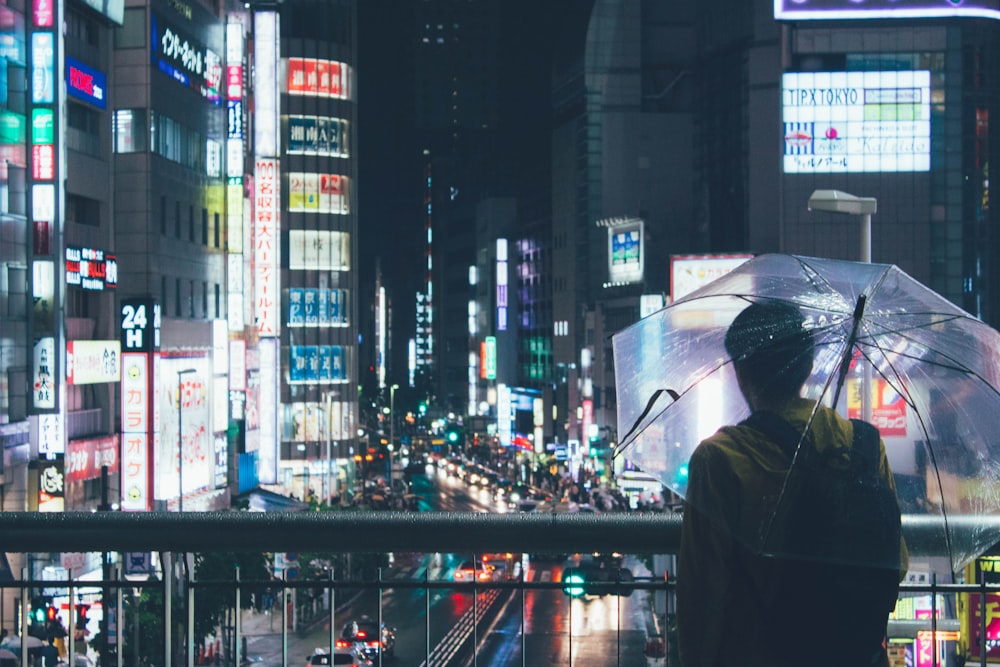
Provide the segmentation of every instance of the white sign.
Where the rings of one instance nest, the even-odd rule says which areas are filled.
[[[120,367],[119,360],[121,352],[120,341],[114,340],[78,340],[67,342],[67,383],[73,385],[94,384],[120,381]]]
[[[733,255],[671,256],[670,264],[671,298],[675,301],[725,275],[753,257],[748,254]]]
[[[279,169],[277,160],[259,158],[256,162],[254,186],[254,259],[255,263],[254,280],[255,314],[259,335],[263,337],[278,336],[280,301],[278,290],[280,221]]]
[[[782,82],[783,136],[783,165],[785,173],[920,172],[930,170],[931,140],[931,91],[929,71],[796,72],[784,74]]]

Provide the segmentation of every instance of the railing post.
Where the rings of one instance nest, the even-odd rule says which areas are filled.
[[[980,601],[979,612],[980,610],[980,631],[979,635],[980,663],[980,667],[987,667],[987,647],[986,643],[987,613],[987,584],[985,570],[980,573],[981,580]]]
[[[185,667],[194,667],[195,617],[195,597],[194,588],[192,585],[192,573],[185,567],[185,605],[187,610],[186,625],[185,662]],[[185,555],[185,563],[188,558]]]
[[[124,667],[124,593],[122,584],[123,580],[123,574],[122,563],[118,562],[115,567],[116,595],[116,617],[117,667]],[[73,620],[71,615],[71,625]],[[69,664],[74,665],[71,661]]]
[[[383,633],[383,601],[382,568],[380,565],[377,570],[378,595],[377,618],[378,627],[377,627],[379,647],[378,658],[378,667],[380,667],[385,664]]]
[[[526,667],[526,626],[525,622],[526,604],[525,595],[526,597],[526,589],[524,585],[525,570],[524,565],[524,557],[522,553],[521,560],[521,565],[519,577],[520,578],[521,608],[521,617],[520,621],[521,629],[521,648],[522,656],[521,661],[522,667]]]
[[[161,564],[163,571],[164,593],[164,663],[165,667],[173,667],[172,652],[172,618],[173,568],[172,564],[173,560],[171,552],[166,551],[161,554]]]
[[[69,568],[67,574],[70,583],[67,591],[68,595],[68,604],[69,626],[67,637],[67,656],[68,664],[72,666],[75,665],[75,641],[76,619],[75,592],[75,588],[73,584],[73,569]]]
[[[241,604],[240,567],[237,565],[235,569],[235,605],[234,628],[234,647],[235,663],[236,667],[242,666],[242,659],[246,656],[242,656]]]
[[[330,615],[329,630],[329,643],[331,654],[332,655],[336,640],[336,621],[335,623],[336,609],[335,578],[335,569],[331,566],[329,578],[330,579],[329,594],[329,611]]]
[[[430,658],[430,596],[430,589],[429,585],[430,579],[430,564],[432,561],[428,559],[428,564],[425,568],[425,656],[425,664],[429,662]],[[431,555],[431,559],[435,556]]]
[[[20,639],[21,643],[20,662],[21,667],[28,667],[28,653],[26,648],[29,624],[29,616],[34,610],[29,610],[29,594],[24,582],[29,581],[29,572],[27,567],[22,567],[22,583],[20,591],[21,595],[21,626]]]
[[[287,667],[288,663],[288,616],[289,598],[287,584],[287,567],[282,573],[282,594],[281,598],[282,612],[282,629],[281,633],[282,643],[282,667]],[[235,667],[241,667],[239,664]]]
[[[938,644],[937,629],[938,631],[937,614],[937,590],[936,573],[932,571],[931,576],[931,613],[931,623],[933,652],[932,663],[932,667],[939,667]]]

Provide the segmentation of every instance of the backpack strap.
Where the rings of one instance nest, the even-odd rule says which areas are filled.
[[[780,446],[783,451],[793,459],[803,435],[786,420],[773,412],[765,411],[755,411],[740,424],[748,426],[762,433],[771,440]]]
[[[783,418],[772,412],[758,410],[742,421],[741,425],[748,426],[762,433],[778,445],[792,459],[803,435]],[[852,445],[852,464],[858,471],[879,473],[879,448],[880,434],[876,427],[868,422],[860,419],[851,419],[853,436]],[[807,448],[802,451],[806,453],[812,451]],[[804,442],[811,442],[807,435]]]
[[[853,430],[852,455],[852,463],[859,471],[877,474],[879,470],[880,456],[879,446],[880,438],[880,433],[876,427],[869,422],[859,419],[851,419]]]

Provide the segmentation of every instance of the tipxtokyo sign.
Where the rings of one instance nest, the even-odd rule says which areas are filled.
[[[774,0],[774,17],[779,20],[867,19],[886,18],[916,18],[971,17],[987,18],[1000,20],[1000,0]]]

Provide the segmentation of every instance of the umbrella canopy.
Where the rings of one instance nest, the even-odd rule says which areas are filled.
[[[42,640],[36,637],[28,635],[24,640],[24,645],[28,650],[39,648],[43,646]],[[22,637],[14,636],[4,643],[4,648],[11,650],[20,650],[22,645]]]
[[[1000,410],[1000,334],[894,266],[775,254],[758,256],[719,279],[613,336],[619,429],[624,434],[616,451],[684,497],[688,461],[696,445],[723,425],[740,423],[750,412],[736,379],[724,338],[735,317],[753,302],[789,303],[798,309],[815,344],[813,366],[801,395],[837,410],[842,416],[866,419],[879,428],[894,475],[902,512],[932,522],[936,543],[926,550],[948,557],[953,572],[1000,541],[1000,522],[979,521],[986,515],[1000,515],[1000,468],[993,463],[1000,454],[994,426]]]
[[[17,654],[5,648],[0,648],[0,660],[6,660],[17,659]]]

